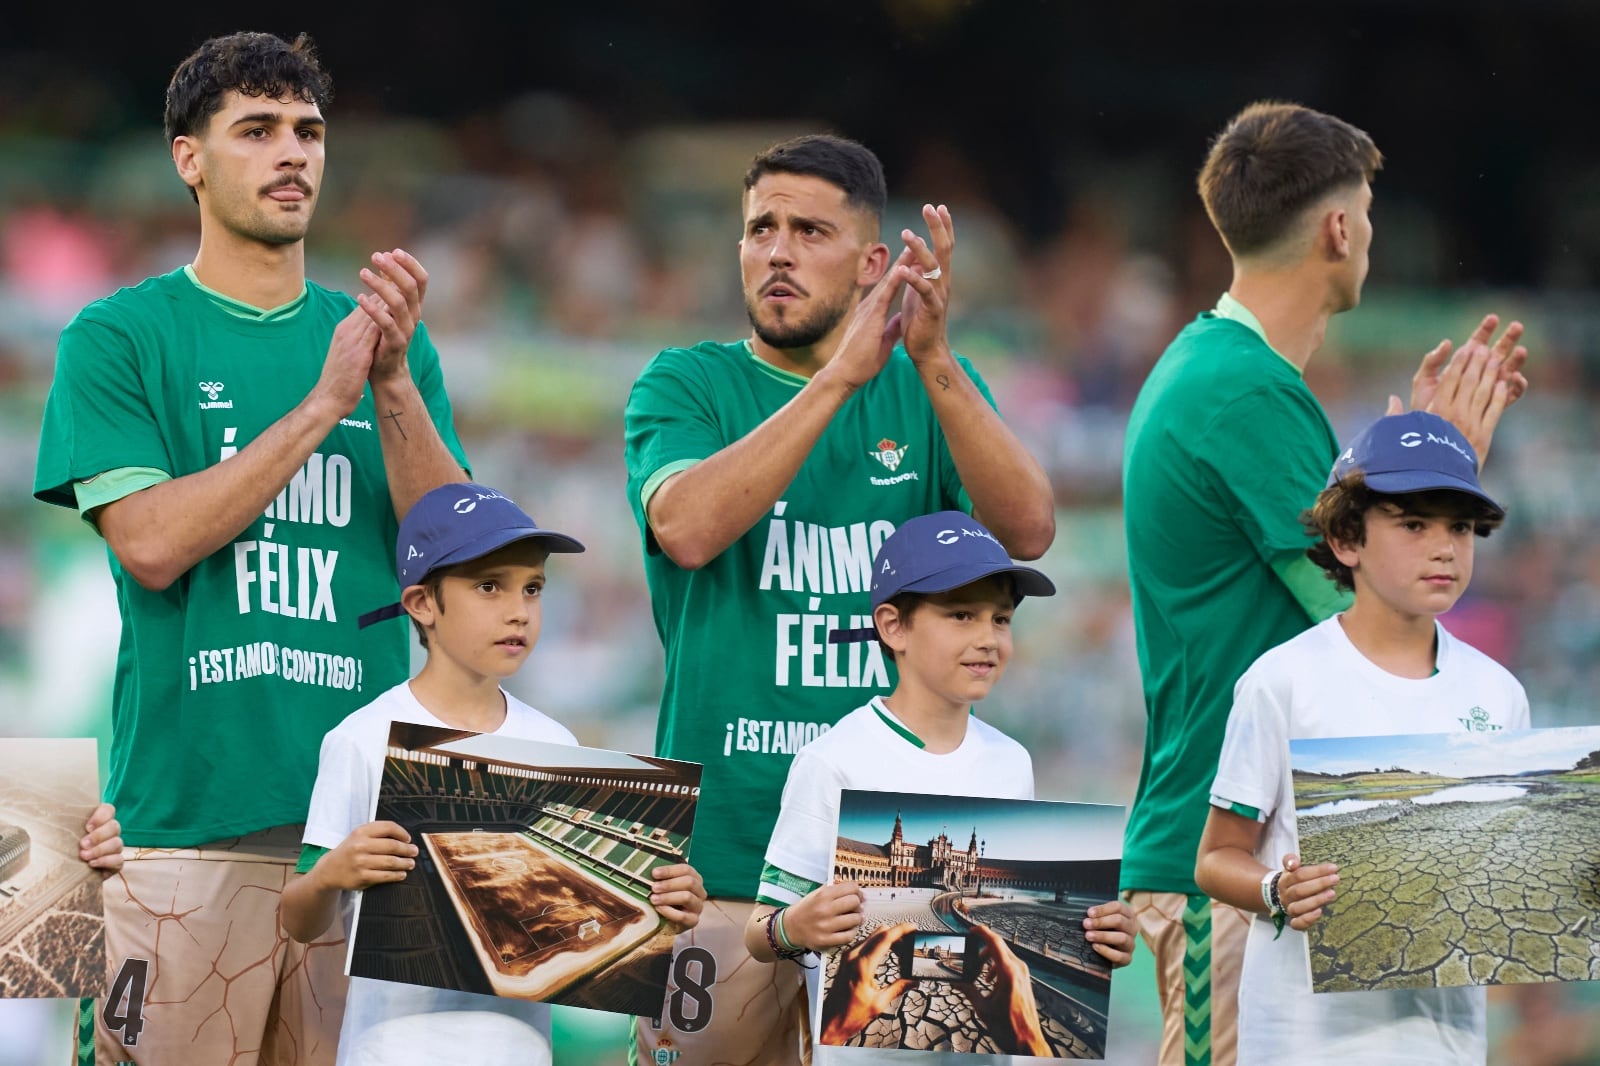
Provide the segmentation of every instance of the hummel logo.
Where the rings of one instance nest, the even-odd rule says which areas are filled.
[[[198,406],[201,410],[222,409],[231,409],[234,405],[233,400],[218,400],[219,395],[225,388],[224,383],[217,381],[200,381],[197,386],[209,398],[198,402]]]

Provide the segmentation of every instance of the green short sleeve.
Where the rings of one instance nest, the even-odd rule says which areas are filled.
[[[294,872],[301,874],[307,873],[313,868],[323,855],[327,854],[330,849],[314,845],[304,844]]]

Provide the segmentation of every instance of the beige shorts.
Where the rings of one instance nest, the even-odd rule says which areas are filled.
[[[677,938],[661,1017],[634,1019],[636,1063],[640,1066],[698,1066],[715,1063],[797,1066],[810,1061],[810,1038],[802,969],[792,961],[764,964],[752,959],[744,947],[744,929],[754,903],[748,900],[708,899],[699,924]]]
[[[286,826],[190,849],[128,848],[122,871],[103,883],[109,986],[107,998],[80,1003],[76,1063],[88,1062],[86,1044],[92,1040],[97,1064],[136,1063],[146,1066],[308,1066],[334,1063],[347,983],[343,973],[345,943],[339,926],[309,946],[293,942],[279,922],[279,901],[301,851],[301,826]]]
[[[1154,953],[1163,1019],[1163,1029],[1159,1066],[1234,1066],[1237,1052],[1237,994],[1251,915],[1198,894],[1135,892],[1122,894],[1134,910],[1141,937]]]

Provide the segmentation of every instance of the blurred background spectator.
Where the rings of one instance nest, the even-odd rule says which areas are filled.
[[[1480,549],[1477,580],[1445,623],[1521,677],[1541,727],[1592,722],[1600,671],[1600,494],[1588,488],[1600,449],[1594,414],[1600,378],[1600,144],[1561,104],[1585,97],[1600,8],[1577,0],[1348,2],[1335,9],[1242,3],[1175,16],[1152,6],[877,0],[776,11],[724,0],[677,5],[461,5],[417,19],[219,15],[214,7],[111,8],[87,26],[78,11],[41,5],[8,14],[0,58],[0,439],[14,457],[0,478],[0,735],[97,735],[104,738],[118,616],[100,542],[74,516],[30,497],[39,419],[61,327],[85,301],[190,261],[197,243],[196,215],[160,135],[160,100],[173,66],[207,35],[247,28],[312,33],[335,80],[327,183],[307,251],[312,278],[354,292],[366,253],[399,245],[416,252],[431,274],[426,310],[477,479],[506,488],[541,520],[581,535],[590,554],[553,567],[540,650],[512,687],[597,747],[649,751],[662,666],[623,487],[621,412],[632,378],[659,348],[746,333],[735,258],[742,176],[752,154],[784,135],[825,129],[861,139],[884,158],[892,192],[885,237],[915,223],[924,199],[951,204],[956,224],[955,345],[983,369],[1006,416],[1049,469],[1059,501],[1057,542],[1042,564],[1064,593],[1021,610],[1014,675],[985,712],[1034,751],[1041,798],[1127,804],[1137,780],[1144,726],[1125,579],[1120,510],[1122,429],[1142,379],[1172,334],[1228,286],[1228,261],[1192,189],[1209,137],[1245,102],[1273,96],[1328,110],[1369,130],[1388,159],[1376,182],[1374,263],[1361,309],[1337,319],[1306,375],[1344,437],[1378,415],[1435,341],[1462,336],[1490,309],[1527,323],[1532,391],[1502,425],[1484,480],[1512,516]],[[1594,1025],[1564,1026],[1561,1054],[1531,1051],[1535,1020],[1600,1009],[1596,985],[1494,992],[1491,1062],[1596,1062]],[[1150,1062],[1159,1025],[1144,952],[1115,993],[1110,1062]],[[557,1062],[620,1062],[621,1024],[613,1016],[561,1011]],[[69,1019],[0,1003],[0,1063],[30,1062]]]

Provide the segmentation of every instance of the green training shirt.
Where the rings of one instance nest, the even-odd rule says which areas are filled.
[[[322,736],[351,712],[407,677],[409,633],[403,618],[357,630],[358,615],[398,600],[393,555],[397,532],[370,389],[356,409],[329,434],[268,509],[230,543],[201,561],[165,591],[148,591],[131,578],[108,551],[123,626],[115,676],[109,801],[116,805],[126,843],[134,846],[185,847],[305,819]],[[226,460],[301,401],[317,383],[334,326],[356,306],[352,297],[308,283],[303,297],[267,315],[203,288],[181,269],[88,305],[63,331],[43,420],[34,491],[43,502],[75,506],[75,482],[86,500],[106,501],[94,491],[100,474],[143,486],[191,474]],[[436,352],[420,324],[407,360],[442,439],[462,464]]]
[[[1296,367],[1277,354],[1249,323],[1207,312],[1181,331],[1152,370],[1131,412],[1125,447],[1124,508],[1134,622],[1148,724],[1140,783],[1128,821],[1121,870],[1121,888],[1199,894],[1192,873],[1236,682],[1258,656],[1309,627],[1314,620],[1274,569],[1310,547],[1298,517],[1323,487],[1338,451],[1336,433]]]
[[[910,517],[945,509],[971,509],[916,368],[902,349],[836,413],[781,499],[752,529],[700,570],[684,571],[662,553],[646,523],[645,503],[664,479],[744,437],[795,396],[810,379],[775,368],[754,355],[747,343],[706,343],[691,349],[665,349],[647,366],[633,386],[625,415],[629,501],[644,537],[645,569],[657,628],[665,649],[665,679],[657,733],[657,754],[705,764],[692,852],[710,895],[754,899],[789,762],[795,750],[875,694],[890,691],[895,674],[875,641],[830,644],[830,632],[870,626],[870,561],[886,536]],[[992,405],[987,388],[969,363],[960,363]]]

